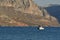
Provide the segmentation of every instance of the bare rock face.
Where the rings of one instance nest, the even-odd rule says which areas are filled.
[[[0,2],[1,4],[0,5],[3,6],[14,7],[16,11],[20,11],[26,13],[28,13],[36,15],[41,15],[42,17],[42,14],[40,13],[42,13],[36,4],[33,4],[35,3],[31,0],[3,0]]]
[[[51,26],[55,26],[59,25],[59,24],[56,18],[52,16],[50,16],[46,10],[42,8],[40,8],[37,6],[38,5],[34,3],[33,0],[0,0],[0,16],[1,22],[0,20],[0,25],[6,25],[11,26],[9,25],[16,26],[22,26],[20,25],[24,26],[33,25],[38,25]]]

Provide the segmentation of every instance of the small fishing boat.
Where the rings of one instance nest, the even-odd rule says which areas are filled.
[[[40,25],[39,30],[44,30],[43,26],[41,26]]]

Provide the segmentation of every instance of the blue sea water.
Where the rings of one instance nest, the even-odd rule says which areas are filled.
[[[38,28],[36,27],[0,27],[0,40],[60,40],[60,28],[58,27],[54,28],[56,27],[47,27],[43,30],[38,30]]]

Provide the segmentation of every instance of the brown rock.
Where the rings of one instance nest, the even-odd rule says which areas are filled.
[[[49,15],[47,11],[41,7],[41,9],[37,6],[38,5],[34,3],[33,0],[0,0],[0,16],[1,22],[0,20],[0,25],[11,26],[23,26],[34,25],[38,25],[51,26],[55,26],[59,25],[59,24],[56,18],[50,15]]]

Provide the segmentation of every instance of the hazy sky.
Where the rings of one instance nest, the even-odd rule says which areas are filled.
[[[47,6],[49,4],[60,4],[60,0],[34,0],[35,2],[36,3],[41,6]]]

